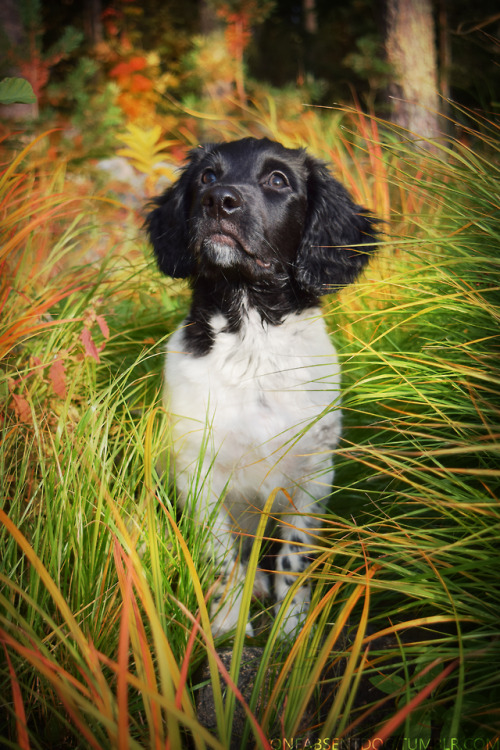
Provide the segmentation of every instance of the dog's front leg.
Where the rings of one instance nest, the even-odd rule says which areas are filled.
[[[213,587],[210,605],[213,636],[221,635],[234,629],[238,621],[246,572],[246,567],[241,560],[240,547],[240,537],[236,523],[231,512],[230,493],[228,489],[228,478],[231,474],[230,467],[215,467],[213,457],[217,452],[203,434],[203,443],[200,436],[201,432],[192,431],[189,435],[190,440],[182,444],[184,451],[179,451],[174,465],[189,467],[181,471],[173,472],[180,503],[184,509],[194,521],[202,541],[203,556],[209,561],[213,562],[217,578]],[[253,635],[253,628],[247,622],[246,631],[247,635]],[[204,454],[200,463],[195,457]],[[207,444],[211,449],[207,451]]]
[[[234,629],[238,621],[246,572],[246,567],[242,561],[237,537],[233,534],[231,520],[223,507],[216,509],[212,507],[209,513],[209,533],[207,539],[207,551],[217,567],[217,578],[211,600],[210,610],[212,622],[212,632],[214,636],[221,635]],[[247,622],[245,631],[247,635],[253,635],[253,630],[251,624]]]
[[[199,495],[193,500],[188,500],[185,504],[190,514],[196,521],[197,526],[204,539],[203,545],[205,557],[213,562],[217,576],[211,597],[210,610],[213,636],[221,635],[234,629],[238,621],[246,572],[246,567],[241,560],[239,540],[234,528],[234,522],[217,496],[212,492],[209,498]],[[253,630],[249,622],[245,629],[248,635],[253,635]],[[178,484],[182,485],[182,477]]]
[[[311,546],[313,538],[310,533],[311,521],[314,525],[314,520],[307,514],[288,514],[280,519],[280,536],[283,541],[277,557],[275,579],[276,616],[284,600],[297,578],[309,565],[312,559]],[[304,622],[309,608],[311,597],[311,582],[305,581],[297,590],[287,609],[281,630],[282,635],[286,637],[296,632]],[[315,512],[314,508],[309,505],[308,512]]]

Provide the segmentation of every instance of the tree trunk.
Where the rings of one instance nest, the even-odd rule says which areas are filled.
[[[390,86],[389,93],[392,100],[392,118],[395,123],[409,131],[413,136],[431,140],[439,137],[439,111],[438,78],[433,14],[430,0],[386,0],[386,46],[387,58],[393,67],[396,79]]]
[[[200,32],[204,37],[216,31],[223,29],[223,24],[220,18],[218,18],[214,8],[210,4],[207,0],[200,0],[199,9],[199,22]]]
[[[304,27],[307,32],[312,35],[317,34],[318,30],[318,25],[316,7],[316,0],[302,0],[303,13],[304,17]]]
[[[84,28],[86,38],[92,47],[97,45],[102,42],[103,38],[102,19],[102,9],[101,0],[87,0],[84,4]]]
[[[439,72],[439,87],[442,100],[441,109],[444,115],[448,114],[450,95],[450,73],[452,56],[450,35],[448,19],[448,5],[447,0],[439,0],[438,11],[439,62],[438,66]]]

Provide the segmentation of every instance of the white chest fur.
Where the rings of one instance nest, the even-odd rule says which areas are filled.
[[[207,470],[212,463],[211,492],[216,495],[221,493],[228,483],[235,503],[251,501],[262,507],[270,491],[278,486],[286,487],[292,495],[301,487],[315,499],[329,493],[325,486],[331,478],[331,452],[338,442],[340,432],[339,369],[335,352],[318,309],[288,316],[280,326],[264,324],[256,311],[250,311],[236,334],[225,331],[227,321],[219,314],[210,321],[216,340],[206,356],[195,356],[183,350],[183,326],[169,340],[165,372],[168,407],[172,415],[176,472],[181,491],[187,495],[189,479],[202,457]]]

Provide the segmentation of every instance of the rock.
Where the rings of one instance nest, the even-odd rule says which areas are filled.
[[[243,648],[241,663],[238,681],[238,687],[247,703],[250,701],[255,684],[255,680],[261,661],[264,648],[248,646]],[[198,691],[196,702],[197,718],[204,727],[210,730],[216,729],[216,722],[215,705],[208,663],[203,666],[200,676],[200,682],[208,682]],[[240,702],[236,698],[235,705],[230,750],[243,750],[241,743],[247,714]],[[228,671],[230,670],[233,649],[225,649],[217,652],[218,656]],[[223,697],[227,695],[229,690],[223,678],[221,678]],[[252,734],[251,737],[251,747],[255,745]],[[257,705],[257,714],[261,705]]]

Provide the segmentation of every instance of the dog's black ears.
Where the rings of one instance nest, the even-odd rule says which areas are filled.
[[[303,288],[316,295],[326,294],[353,282],[366,264],[377,240],[377,219],[370,217],[366,210],[354,204],[344,187],[331,176],[324,164],[311,157],[306,157],[306,166],[309,172],[308,183],[308,211],[302,240],[298,250],[296,264],[296,279]]]
[[[189,247],[188,228],[191,194],[190,185],[194,169],[200,160],[205,156],[205,151],[201,148],[190,151],[189,160],[177,182],[170,187],[159,197],[152,202],[152,208],[145,219],[145,227],[154,252],[159,269],[165,274],[174,278],[188,278],[195,272],[195,259]]]

